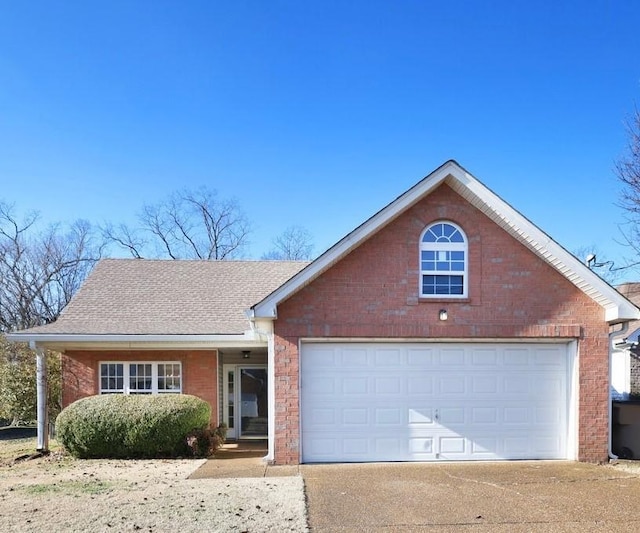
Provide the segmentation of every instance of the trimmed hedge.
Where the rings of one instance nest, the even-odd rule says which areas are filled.
[[[172,395],[102,395],[83,398],[67,406],[56,419],[56,434],[58,440],[71,455],[81,458],[150,458],[183,456],[191,454],[186,439],[193,431],[204,429],[210,424],[211,406],[201,399],[190,395]]]

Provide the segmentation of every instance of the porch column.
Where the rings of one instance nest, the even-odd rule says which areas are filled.
[[[30,347],[36,351],[36,377],[37,399],[37,451],[45,453],[49,451],[48,434],[48,413],[47,390],[47,368],[46,363],[45,350],[37,344],[32,342]]]
[[[275,413],[276,409],[275,398],[275,344],[273,331],[268,336],[267,369],[268,401],[268,452],[265,458],[266,462],[273,462],[275,458]]]

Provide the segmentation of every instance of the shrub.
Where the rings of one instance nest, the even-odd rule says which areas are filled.
[[[185,395],[102,395],[89,397],[76,401],[61,412],[56,421],[57,439],[70,454],[82,458],[152,458],[188,455],[187,436],[193,431],[206,428],[210,422],[211,408],[208,403],[194,396]]]
[[[36,420],[36,358],[35,353],[26,343],[9,343],[4,335],[0,335],[0,419],[8,419],[12,424],[29,423]],[[48,399],[49,417],[52,421],[61,410],[61,362],[59,353],[46,351],[48,383]]]
[[[187,438],[187,444],[191,451],[191,454],[196,457],[211,457],[215,452],[225,441],[227,430],[226,424],[222,424],[215,429],[199,429],[190,433]]]

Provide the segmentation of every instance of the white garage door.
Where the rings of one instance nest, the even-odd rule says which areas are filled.
[[[433,344],[333,343],[303,343],[301,359],[301,421],[303,462],[427,461],[448,460],[567,459],[569,382],[568,375],[568,344]]]

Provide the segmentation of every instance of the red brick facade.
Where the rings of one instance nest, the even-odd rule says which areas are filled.
[[[183,393],[197,396],[210,403],[212,410],[212,424],[217,426],[218,414],[218,396],[217,355],[216,351],[112,351],[68,351],[62,356],[63,388],[63,407],[78,399],[99,393],[99,363],[106,361],[178,361],[182,363],[182,389]]]
[[[278,318],[275,322],[275,402],[275,463],[299,463],[299,340],[306,337],[462,339],[469,340],[480,338],[507,339],[529,338],[538,339],[553,337],[578,340],[579,401],[578,414],[578,459],[598,463],[607,459],[609,390],[608,385],[608,327],[604,320],[604,310],[559,273],[513,238],[481,212],[447,186],[442,186],[397,218],[307,286],[278,306]],[[439,220],[449,220],[460,226],[467,235],[469,246],[469,298],[462,300],[435,300],[419,298],[419,241],[421,233],[428,224]],[[449,318],[445,323],[438,320],[438,311],[447,308]]]

